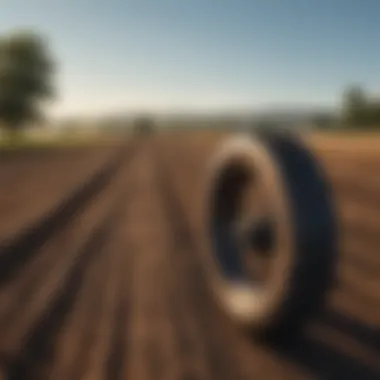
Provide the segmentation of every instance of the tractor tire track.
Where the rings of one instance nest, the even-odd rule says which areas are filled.
[[[37,249],[53,234],[69,222],[85,207],[86,203],[94,197],[109,183],[128,155],[134,154],[131,146],[128,150],[124,146],[109,163],[108,162],[102,167],[86,182],[77,188],[47,214],[9,241],[3,243],[0,249],[0,286],[16,275],[20,269],[30,258]]]
[[[60,217],[64,212],[63,221],[53,211],[53,219],[58,218],[59,222],[49,234],[42,233],[45,244],[34,252],[35,258],[19,269],[20,273],[24,272],[24,276],[10,277],[3,285],[0,295],[0,304],[3,308],[0,317],[0,329],[2,338],[0,343],[1,369],[2,376],[9,379],[40,378],[50,378],[49,374],[54,373],[57,352],[64,356],[67,351],[62,352],[62,347],[56,342],[63,342],[62,333],[66,328],[66,321],[76,314],[76,308],[86,283],[87,269],[93,267],[92,263],[108,257],[104,252],[109,243],[110,236],[121,217],[125,199],[125,182],[127,165],[132,158],[132,151],[127,155],[123,150],[87,184],[91,189],[82,188],[71,197],[69,202],[62,202],[70,209],[60,208]],[[116,307],[116,290],[119,283],[111,277],[113,284],[106,292],[105,301],[109,305],[108,312],[103,320],[103,326]],[[111,255],[114,270],[121,256]],[[104,271],[106,267],[104,264],[98,268],[109,275],[112,271]],[[65,242],[61,250],[56,248],[59,242]],[[95,313],[99,311],[99,302],[96,309],[92,309]],[[107,326],[108,332],[111,336],[111,326]],[[89,300],[93,299],[90,294],[86,293]],[[109,280],[102,275],[103,282]],[[95,300],[99,300],[99,291]],[[93,196],[90,203],[88,197]],[[93,312],[89,317],[95,317]],[[94,323],[93,328],[99,327]]]

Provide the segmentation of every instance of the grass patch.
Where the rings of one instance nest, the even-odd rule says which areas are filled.
[[[44,132],[34,134],[18,132],[19,133],[3,133],[0,137],[0,150],[7,151],[49,149],[59,148],[100,146],[116,144],[126,138],[120,136],[99,134],[59,133],[52,135],[42,133]]]

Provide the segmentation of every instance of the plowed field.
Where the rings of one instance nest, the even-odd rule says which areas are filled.
[[[340,223],[339,266],[335,284],[329,293],[326,308],[316,315],[299,335],[274,342],[258,343],[249,333],[241,331],[219,310],[208,290],[199,262],[199,254],[206,249],[202,212],[203,182],[208,161],[221,137],[190,134],[165,134],[143,141],[130,141],[111,148],[90,148],[6,156],[0,158],[0,379],[129,379],[133,380],[158,379],[264,379],[380,379],[380,157],[380,149],[366,149],[354,143],[335,149],[337,145],[321,139],[309,142],[325,168],[332,185]]]

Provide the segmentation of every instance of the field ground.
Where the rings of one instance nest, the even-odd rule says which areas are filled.
[[[373,141],[370,156],[353,141],[334,150],[334,143],[320,137],[310,140],[331,181],[340,218],[341,244],[337,280],[328,297],[327,307],[311,321],[300,335],[288,340],[259,344],[248,333],[238,330],[217,307],[207,289],[199,263],[199,254],[206,249],[202,215],[202,192],[206,164],[223,133],[164,133],[144,142],[129,141],[119,146],[61,150],[57,153],[11,155],[0,159],[0,179],[2,183],[0,197],[0,243],[3,248],[0,254],[0,379],[205,379],[296,379],[380,379],[380,261],[379,253],[380,180],[378,174],[380,167],[380,139]],[[73,201],[60,208],[59,203],[74,193]],[[91,180],[99,168],[105,168],[97,180]],[[81,193],[83,182],[89,190]]]

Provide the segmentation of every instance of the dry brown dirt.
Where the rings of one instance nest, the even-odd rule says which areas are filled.
[[[203,184],[206,165],[223,135],[181,134],[163,135],[118,147],[58,155],[38,162],[9,159],[5,165],[0,162],[0,178],[8,178],[6,196],[14,206],[3,212],[0,224],[6,226],[14,210],[16,215],[11,232],[15,235],[37,217],[46,215],[46,210],[76,188],[119,149],[124,152],[120,164],[81,210],[33,246],[12,246],[0,252],[0,378],[9,379],[222,379],[380,379],[380,374],[380,228],[377,222],[380,212],[379,184],[380,153],[359,153],[351,147],[337,151],[318,141],[309,142],[325,167],[332,185],[340,219],[341,241],[339,273],[334,287],[328,296],[327,307],[308,324],[302,334],[271,343],[258,343],[249,333],[241,331],[219,310],[208,290],[199,262],[199,253],[206,249],[202,213]],[[22,198],[31,178],[40,178],[32,193],[37,206],[30,208]],[[13,250],[18,260],[12,261],[2,259]],[[10,232],[0,227],[0,235],[6,241]]]

